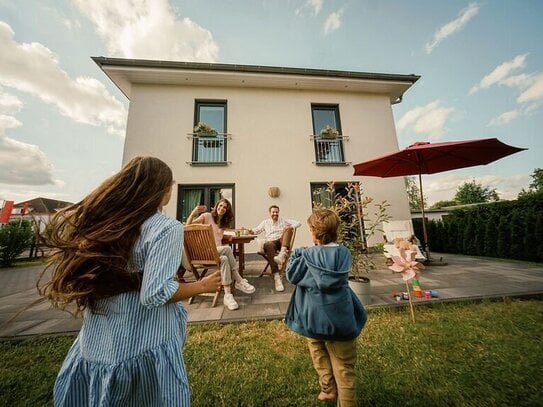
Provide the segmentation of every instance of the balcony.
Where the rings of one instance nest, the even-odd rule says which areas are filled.
[[[203,135],[200,133],[188,133],[188,138],[192,140],[193,144],[192,151],[192,161],[189,162],[190,165],[213,166],[218,166],[227,165],[230,163],[226,160],[227,154],[227,142],[231,135],[227,133],[219,133],[211,135]]]
[[[349,163],[344,160],[343,145],[343,141],[348,139],[348,137],[340,135],[334,138],[324,138],[319,135],[311,135],[310,138],[314,143],[316,161],[312,162],[317,165],[349,165]]]

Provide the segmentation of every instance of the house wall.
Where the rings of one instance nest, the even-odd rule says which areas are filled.
[[[311,103],[338,104],[343,135],[350,137],[344,144],[344,160],[353,164],[398,148],[389,96],[343,92],[325,92],[279,89],[183,87],[133,84],[131,94],[123,163],[138,155],[155,155],[171,166],[176,182],[182,184],[235,184],[234,198],[237,227],[252,228],[268,216],[268,207],[274,203],[281,208],[281,216],[301,220],[302,226],[297,233],[296,246],[312,245],[306,222],[311,210],[310,182],[325,182],[332,180],[339,182],[359,181],[367,195],[378,201],[387,200],[391,205],[388,213],[395,219],[411,219],[403,178],[354,177],[352,166],[318,166],[314,164],[315,158],[314,145],[309,136],[313,133],[311,111]],[[212,167],[191,166],[192,142],[187,135],[193,129],[195,100],[227,100],[227,130],[233,137],[228,142],[228,166]],[[165,209],[168,216],[177,217],[177,189],[174,188],[172,199]],[[280,197],[269,198],[268,189],[272,186],[280,187]],[[255,242],[247,247],[247,252],[256,252],[257,246]],[[378,235],[369,244],[382,241],[382,237]]]

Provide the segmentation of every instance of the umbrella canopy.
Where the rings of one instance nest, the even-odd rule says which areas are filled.
[[[354,165],[354,175],[362,175],[384,177],[404,176],[422,174],[432,174],[450,170],[488,164],[499,159],[525,149],[507,145],[495,138],[486,139],[435,143],[423,142],[418,142],[411,145],[402,150],[379,157]]]
[[[419,179],[421,198],[421,208],[423,221],[424,243],[428,260],[429,260],[429,251],[426,224],[423,203],[423,194],[421,174],[432,174],[450,170],[488,164],[499,159],[525,149],[511,146],[503,143],[495,138],[484,139],[435,143],[423,142],[418,142],[411,145],[402,150],[388,154],[354,165],[354,175],[367,176],[388,177],[418,175]]]

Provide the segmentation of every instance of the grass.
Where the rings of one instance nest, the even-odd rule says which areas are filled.
[[[543,302],[536,300],[508,300],[501,302],[485,302],[473,304],[440,304],[417,308],[417,324],[410,323],[408,311],[380,310],[370,311],[368,324],[358,342],[357,393],[360,405],[393,406],[498,406],[505,405],[528,406],[541,405],[543,398],[542,374],[543,354],[541,339],[543,328]],[[237,324],[190,326],[184,353],[195,406],[316,406],[315,397],[319,390],[315,373],[303,338],[291,332],[279,321]],[[0,406],[30,406],[51,405],[51,390],[58,370],[74,337],[61,336],[0,343]]]

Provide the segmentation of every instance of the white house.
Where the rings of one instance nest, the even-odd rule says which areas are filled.
[[[123,163],[138,155],[158,156],[172,167],[177,185],[166,213],[183,221],[196,204],[201,203],[211,206],[222,196],[232,200],[237,227],[252,228],[268,216],[268,207],[273,204],[280,206],[282,217],[300,220],[303,225],[297,233],[296,246],[312,244],[306,221],[311,211],[313,197],[331,180],[335,181],[338,189],[348,182],[360,182],[365,193],[378,201],[387,200],[391,205],[389,213],[395,219],[411,219],[403,178],[385,179],[353,176],[352,164],[398,149],[397,140],[391,105],[401,102],[404,94],[420,77],[415,75],[371,73],[278,67],[120,59],[96,57],[94,61],[130,100]],[[194,126],[203,121],[218,133],[210,136],[194,133]],[[322,138],[319,133],[327,125],[338,130],[338,138]],[[257,246],[254,242],[247,250],[254,253]]]

